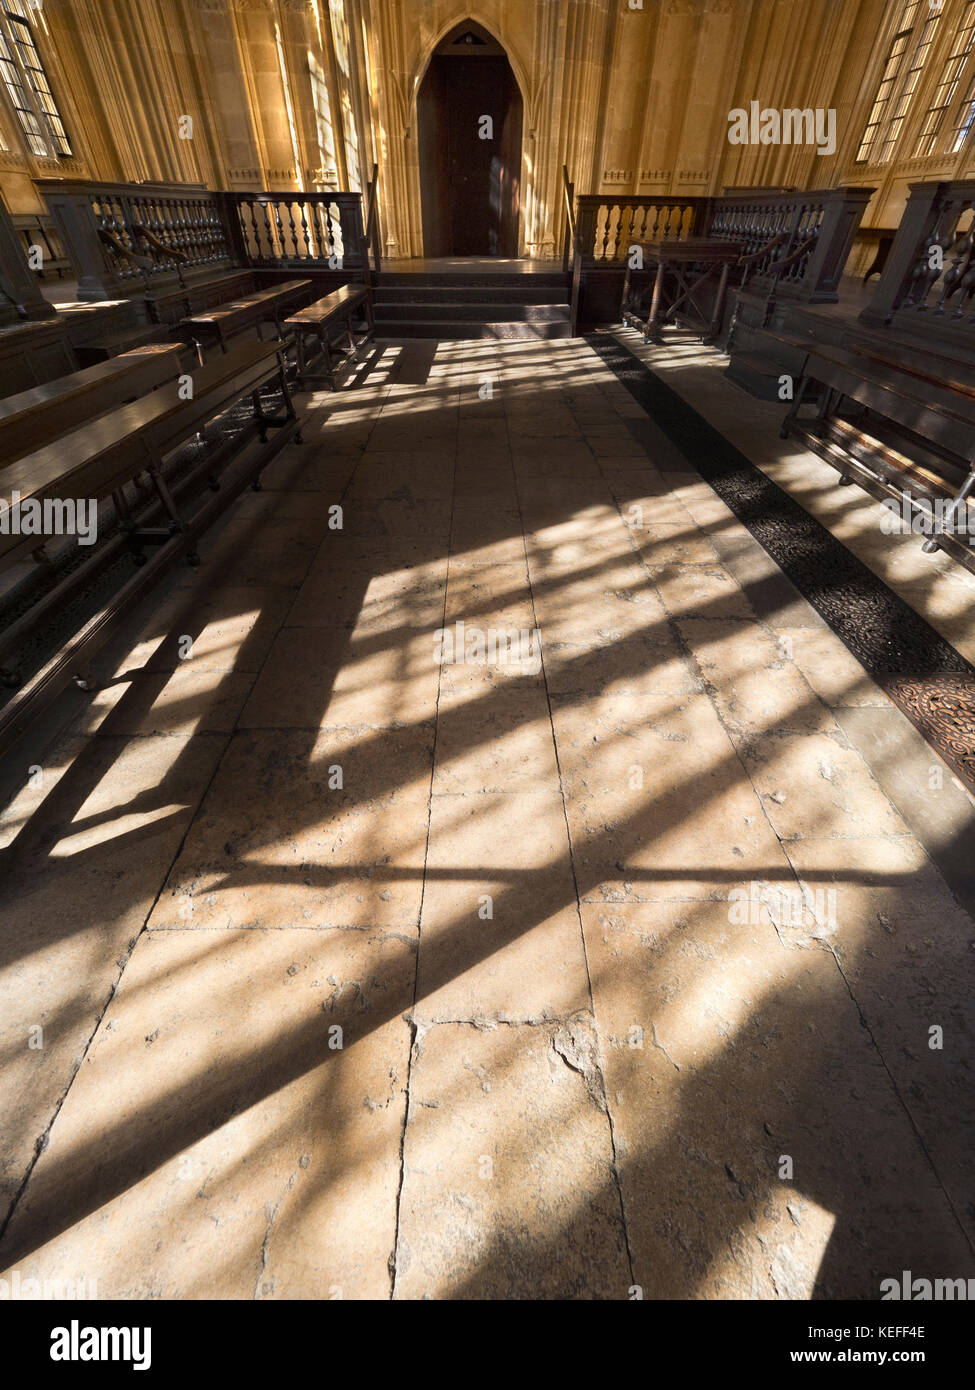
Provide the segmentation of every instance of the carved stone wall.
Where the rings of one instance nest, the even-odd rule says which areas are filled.
[[[0,189],[14,212],[37,208],[31,178],[59,173],[110,180],[176,180],[239,189],[364,188],[375,158],[381,166],[380,219],[387,255],[422,255],[416,99],[425,69],[440,38],[467,18],[484,25],[505,47],[523,95],[522,248],[529,255],[558,255],[564,228],[560,171],[565,163],[578,191],[621,197],[633,194],[708,194],[729,186],[825,186],[848,181],[879,186],[867,221],[895,221],[911,179],[968,176],[975,172],[974,142],[951,160],[896,162],[878,169],[854,163],[895,7],[890,0],[137,0],[44,0],[39,38],[75,150],[71,161],[38,160],[27,154],[4,93],[0,90]],[[756,101],[763,108],[835,109],[838,149],[822,156],[810,145],[729,143],[729,111]],[[910,116],[920,121],[938,64],[933,54]]]

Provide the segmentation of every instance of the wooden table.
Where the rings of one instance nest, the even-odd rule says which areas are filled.
[[[712,341],[720,332],[729,268],[742,254],[741,244],[710,238],[690,237],[680,240],[659,240],[637,243],[643,255],[644,270],[635,272],[628,263],[624,284],[621,314],[623,322],[642,330],[645,341],[662,342],[661,325],[672,321],[684,306],[694,314],[705,331],[704,342]],[[696,297],[702,286],[716,277],[718,281],[713,310],[708,316]],[[633,275],[648,275],[648,281],[641,289],[633,285]],[[665,300],[665,280],[669,273],[673,283],[673,293]],[[645,309],[648,294],[650,298],[649,312],[644,315],[637,311]]]

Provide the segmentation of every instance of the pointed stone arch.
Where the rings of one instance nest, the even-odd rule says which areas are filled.
[[[411,125],[416,133],[415,156],[416,182],[424,256],[520,256],[523,248],[522,190],[531,167],[525,148],[526,84],[524,71],[519,75],[516,58],[493,28],[468,12],[442,26],[428,43],[411,79]],[[490,110],[501,123],[488,146],[480,144],[474,129]]]

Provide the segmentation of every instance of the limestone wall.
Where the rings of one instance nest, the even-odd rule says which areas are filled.
[[[31,179],[55,174],[117,180],[178,180],[231,188],[315,189],[365,186],[374,157],[381,163],[382,223],[387,255],[422,254],[416,110],[417,90],[434,46],[465,18],[480,22],[504,44],[524,97],[522,248],[530,255],[558,252],[562,237],[561,167],[566,163],[579,192],[706,194],[731,186],[825,186],[847,181],[879,188],[866,221],[883,226],[896,221],[912,180],[969,176],[975,171],[975,140],[957,156],[908,159],[964,1],[945,0],[942,24],[892,163],[876,167],[854,162],[883,57],[902,5],[891,0],[43,0],[34,24],[74,149],[70,160],[39,159],[27,152],[5,93],[0,92],[0,189],[13,212],[37,209]],[[728,143],[728,112],[756,100],[764,107],[833,108],[837,114],[836,154],[824,156],[805,145]],[[192,117],[192,139],[180,138],[181,117]]]

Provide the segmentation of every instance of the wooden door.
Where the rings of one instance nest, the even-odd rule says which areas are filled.
[[[426,256],[515,257],[518,253],[522,127],[522,102],[518,86],[506,57],[462,57],[434,55],[421,87],[418,102],[421,183],[425,252]]]

